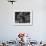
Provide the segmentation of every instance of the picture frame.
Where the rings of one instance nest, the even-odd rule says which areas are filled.
[[[33,19],[32,10],[25,10],[27,11],[23,10],[21,11],[15,11],[14,21],[16,26],[32,26],[33,22]]]

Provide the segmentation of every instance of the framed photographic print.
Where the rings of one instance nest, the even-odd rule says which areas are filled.
[[[32,25],[32,11],[16,11],[15,14],[15,25],[19,25],[17,26],[21,25],[19,26],[25,26],[30,25],[28,26]]]

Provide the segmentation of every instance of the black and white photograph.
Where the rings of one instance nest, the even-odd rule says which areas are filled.
[[[26,11],[23,12],[23,11],[19,12],[15,12],[15,24],[18,25],[31,25],[32,23],[32,12],[28,11],[24,12]]]

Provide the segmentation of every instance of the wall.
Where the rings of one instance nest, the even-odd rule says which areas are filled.
[[[41,41],[39,40],[44,40],[42,41],[46,40],[46,35],[45,37],[46,33],[46,20],[45,22],[46,18],[46,1],[44,0],[17,0],[16,3],[13,4],[13,5],[9,2],[6,1],[8,0],[0,0],[0,40],[9,40],[13,39],[14,40],[17,36],[18,32],[25,32],[31,34],[31,38],[34,40]],[[14,12],[17,10],[22,10],[23,9],[27,10],[25,9],[30,10],[34,11],[33,12],[33,25],[31,26],[15,26],[14,21]]]

